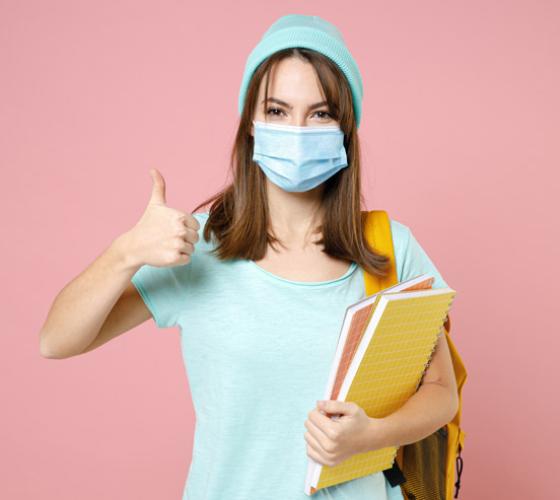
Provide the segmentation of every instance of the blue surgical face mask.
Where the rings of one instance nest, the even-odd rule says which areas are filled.
[[[269,180],[284,190],[291,192],[301,192],[311,190],[322,183],[348,165],[346,152],[343,141],[345,135],[338,126],[324,126],[318,127],[283,125],[257,121],[253,121],[254,129],[254,142],[253,159],[261,168]]]

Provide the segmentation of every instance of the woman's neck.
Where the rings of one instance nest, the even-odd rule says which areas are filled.
[[[313,232],[323,219],[324,214],[321,201],[323,185],[307,192],[295,193],[287,192],[268,181],[267,189],[268,195],[268,204],[273,234],[286,244],[302,247],[318,238]]]

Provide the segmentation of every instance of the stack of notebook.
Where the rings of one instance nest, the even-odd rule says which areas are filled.
[[[354,402],[363,408],[369,417],[382,418],[397,410],[416,392],[430,360],[456,292],[450,288],[431,289],[434,279],[428,273],[387,288],[347,307],[325,393],[324,399]],[[309,458],[304,491],[308,496],[320,489],[390,468],[396,458],[398,447],[392,446],[355,455],[333,467],[322,465]]]

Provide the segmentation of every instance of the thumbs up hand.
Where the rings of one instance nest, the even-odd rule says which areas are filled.
[[[190,263],[190,257],[194,251],[194,245],[199,238],[198,233],[200,225],[192,214],[166,206],[165,180],[157,169],[151,169],[150,173],[153,182],[151,195],[147,206],[141,218],[133,228],[126,233],[127,249],[127,256],[132,265],[139,266],[146,264],[159,267],[170,267]]]

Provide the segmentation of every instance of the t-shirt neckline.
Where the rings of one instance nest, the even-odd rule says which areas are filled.
[[[271,280],[295,286],[312,287],[322,287],[335,285],[349,278],[358,266],[356,262],[352,261],[344,274],[339,277],[330,280],[316,281],[301,281],[291,280],[277,275],[261,267],[254,260],[246,260],[250,267],[254,269],[265,277]]]

